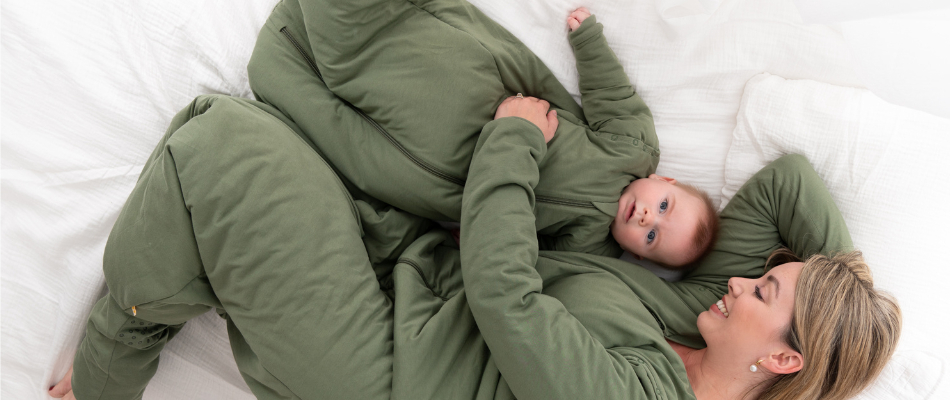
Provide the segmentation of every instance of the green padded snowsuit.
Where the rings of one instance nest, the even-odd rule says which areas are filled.
[[[108,240],[103,266],[110,293],[95,305],[74,363],[73,388],[77,399],[139,399],[158,364],[161,349],[186,321],[215,307],[225,317],[236,364],[255,395],[262,399],[513,399],[603,398],[620,399],[692,399],[683,364],[664,338],[699,347],[695,317],[724,294],[729,276],[760,277],[765,257],[783,242],[802,255],[850,248],[847,230],[825,187],[803,157],[786,156],[757,173],[738,193],[723,213],[723,237],[709,258],[681,282],[668,283],[641,268],[617,259],[587,254],[551,251],[538,253],[532,208],[540,163],[548,153],[540,134],[524,135],[527,121],[511,118],[490,122],[478,140],[464,196],[462,255],[449,234],[425,220],[349,192],[290,120],[265,104],[222,96],[201,96],[178,115],[148,161]]]
[[[256,97],[285,113],[312,140],[341,176],[369,195],[408,212],[438,221],[459,221],[461,214],[461,199],[476,141],[485,125],[492,120],[499,102],[519,92],[547,100],[558,113],[559,127],[540,166],[542,178],[536,189],[536,229],[541,235],[542,249],[585,252],[616,257],[623,252],[608,232],[622,191],[632,180],[653,174],[659,161],[659,149],[651,113],[636,92],[602,34],[602,27],[593,16],[569,36],[577,61],[583,110],[542,63],[525,45],[470,4],[460,0],[396,1],[348,1],[282,0],[263,27],[248,67],[250,84]],[[525,135],[537,132],[537,127],[525,125]]]

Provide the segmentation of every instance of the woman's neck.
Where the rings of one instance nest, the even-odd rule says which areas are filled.
[[[735,399],[756,399],[764,388],[760,384],[769,378],[763,373],[758,374],[749,371],[748,366],[737,366],[733,357],[720,357],[715,353],[709,353],[708,348],[694,349],[668,341],[683,361],[691,387],[698,400]]]

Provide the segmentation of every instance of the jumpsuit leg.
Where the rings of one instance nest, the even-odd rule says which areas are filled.
[[[169,128],[147,161],[139,178],[108,238],[103,261],[103,268],[110,293],[95,305],[88,320],[85,337],[78,347],[73,367],[72,388],[77,399],[139,399],[157,369],[161,350],[188,320],[220,305],[206,278],[193,234],[189,212],[184,204],[173,157],[168,148],[169,140],[194,117],[206,111],[214,101],[215,96],[204,96],[198,98],[173,118]]]
[[[251,87],[257,99],[274,107],[291,118],[309,140],[313,142],[327,161],[354,187],[370,196],[415,215],[435,220],[458,220],[460,213],[462,186],[447,181],[419,167],[379,131],[372,120],[361,115],[357,109],[330,90],[313,63],[313,54],[307,41],[299,8],[294,0],[283,0],[262,28],[248,66]],[[406,137],[424,137],[431,143],[437,138],[422,131],[400,135],[390,129],[389,133],[402,143]],[[409,103],[416,104],[418,95],[391,104],[412,113]],[[363,94],[375,96],[381,92],[374,90]],[[446,118],[428,118],[429,122]],[[403,96],[411,95],[403,91]]]
[[[334,88],[339,84],[346,82],[371,67],[361,61],[368,51],[377,55],[385,54],[385,49],[378,47],[390,40],[403,22],[421,15],[420,10],[415,6],[407,1],[375,0],[334,1],[320,0],[298,0],[300,12],[306,25],[306,35],[316,61],[329,87]],[[405,42],[412,38],[402,38]]]
[[[354,203],[328,165],[287,127],[272,118],[256,126],[224,114],[203,125],[215,127],[213,135],[204,130],[182,138],[182,146],[172,145],[185,202],[191,212],[195,235],[209,281],[235,328],[239,331],[264,370],[276,377],[299,398],[388,398],[391,385],[392,344],[392,304],[380,289],[361,238],[361,230]]]
[[[171,167],[150,169],[174,172],[181,193],[178,202],[190,215],[190,226],[169,237],[192,237],[200,259],[201,272],[192,279],[207,293],[213,293],[216,302],[201,300],[174,306],[187,307],[203,301],[202,310],[213,306],[225,309],[236,360],[245,379],[258,398],[388,398],[391,387],[392,359],[392,304],[381,290],[361,239],[362,232],[353,202],[328,165],[288,127],[273,116],[243,100],[218,97],[208,109],[178,129],[164,143],[161,163]],[[139,318],[158,313],[161,299],[142,302],[130,292],[120,294],[116,312],[128,314],[131,306],[136,304]],[[145,204],[158,200],[145,193],[140,203],[128,203],[124,212],[146,221],[168,219],[166,215],[149,213]],[[157,346],[147,356],[141,351],[119,357],[127,364],[157,362]],[[147,266],[126,265],[126,276],[148,269],[169,269],[157,254]],[[164,236],[142,235],[137,240],[161,244]],[[125,371],[92,371],[109,377]],[[100,398],[135,398],[116,395]],[[169,248],[169,253],[189,248]]]
[[[433,168],[460,180],[465,178],[477,138],[485,124],[493,119],[497,105],[509,94],[501,77],[496,55],[481,41],[495,39],[482,31],[478,38],[466,29],[494,24],[465,1],[447,1],[438,17],[425,7],[440,8],[427,4],[417,5],[410,1],[372,0],[347,1],[299,0],[310,49],[326,86],[335,94],[359,108],[388,131],[408,151],[414,152]]]

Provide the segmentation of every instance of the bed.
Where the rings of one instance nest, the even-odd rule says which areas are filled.
[[[865,44],[874,27],[865,20],[850,24],[822,23],[811,2],[742,0],[532,1],[472,0],[474,4],[532,48],[577,99],[577,78],[564,20],[576,6],[587,5],[605,26],[605,35],[654,116],[663,154],[658,172],[703,188],[722,206],[753,171],[784,153],[805,153],[828,184],[852,232],[856,246],[865,252],[879,286],[896,296],[905,313],[901,345],[882,375],[859,399],[950,399],[950,350],[933,345],[950,326],[941,307],[941,283],[950,277],[950,264],[941,252],[950,240],[950,208],[943,205],[950,196],[950,159],[943,154],[950,146],[950,81],[932,72],[950,70],[947,52],[934,51],[923,70],[901,70],[899,61],[886,64],[893,76],[883,81]],[[40,400],[69,367],[92,304],[106,292],[101,269],[105,240],[148,155],[175,113],[199,93],[218,93],[251,98],[245,68],[259,29],[277,0],[232,3],[221,0],[144,2],[115,1],[46,3],[14,0],[2,2],[2,159],[2,295],[2,383],[0,397]],[[253,398],[234,365],[223,321],[211,312],[191,322],[164,351],[160,368],[145,394],[145,399],[216,398]],[[946,12],[934,14],[932,2],[920,1],[911,11],[930,10],[928,16],[887,22],[892,26],[934,27],[928,40],[914,43],[948,48]],[[923,94],[912,98],[888,85],[890,79]],[[878,49],[903,48],[900,43],[881,43]]]

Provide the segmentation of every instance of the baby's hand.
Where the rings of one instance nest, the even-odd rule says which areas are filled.
[[[568,17],[567,22],[569,27],[572,32],[578,28],[583,22],[587,18],[591,15],[590,11],[585,7],[580,7],[572,12]]]

